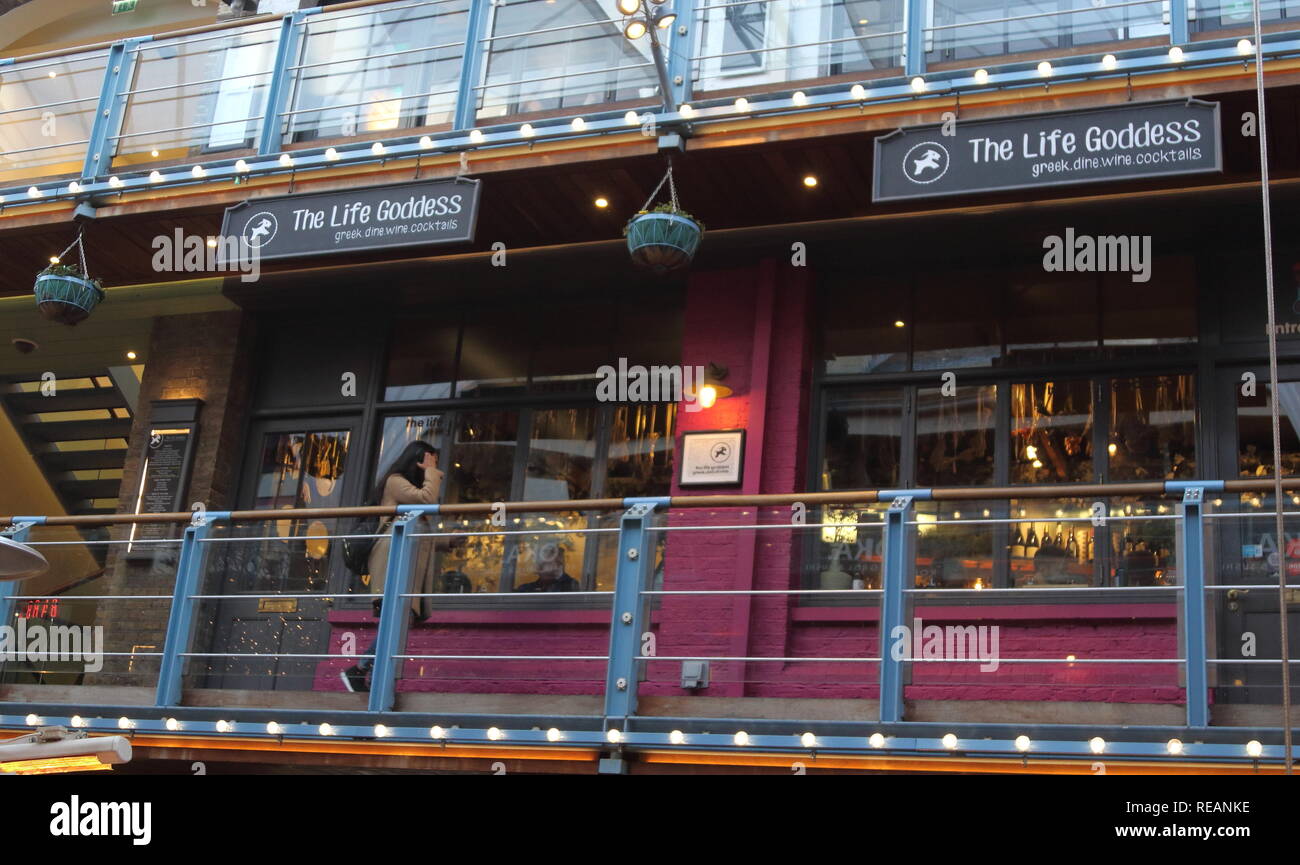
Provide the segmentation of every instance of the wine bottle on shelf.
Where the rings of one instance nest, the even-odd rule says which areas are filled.
[[[1094,532],[1090,531],[1085,534],[1085,544],[1086,548],[1085,553],[1085,562],[1092,562],[1094,559]]]
[[[1073,530],[1067,539],[1066,549],[1068,558],[1073,561],[1078,561],[1080,556],[1080,549],[1077,540],[1077,535]]]
[[[1009,555],[1013,558],[1023,558],[1025,555],[1025,540],[1020,526],[1017,524],[1014,536],[1009,547]]]
[[[1040,544],[1035,526],[1031,523],[1028,537],[1026,541],[1024,556],[1031,558],[1037,553]]]
[[[1065,544],[1063,538],[1062,524],[1058,522],[1058,523],[1054,540],[1054,544],[1059,548],[1065,548]]]

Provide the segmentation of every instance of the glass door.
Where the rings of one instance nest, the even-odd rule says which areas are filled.
[[[352,520],[295,517],[236,524],[216,530],[208,561],[206,593],[227,596],[216,605],[214,652],[229,656],[211,658],[208,686],[257,690],[310,690],[319,659],[286,657],[326,652],[331,595],[348,591],[352,579],[341,562],[340,543],[332,538],[346,531]],[[243,509],[281,510],[337,507],[359,500],[349,468],[355,432],[353,419],[295,420],[263,423],[254,430],[239,503]]]
[[[1277,540],[1274,498],[1267,491],[1215,498],[1221,517],[1212,520],[1214,548],[1208,582],[1235,587],[1213,591],[1208,602],[1217,617],[1219,659],[1215,702],[1277,706],[1281,696],[1281,665],[1245,662],[1281,657],[1278,584],[1279,551],[1290,584],[1300,584],[1300,496],[1289,490],[1284,497],[1284,539]],[[1268,380],[1267,363],[1223,370],[1219,389],[1232,408],[1220,437],[1222,478],[1270,479],[1279,465],[1283,479],[1300,476],[1300,365],[1280,365],[1276,394]],[[1300,657],[1300,590],[1292,590],[1288,600],[1291,658]],[[1271,412],[1275,398],[1280,412],[1281,455],[1273,453]],[[1293,699],[1300,698],[1300,689],[1293,685]]]

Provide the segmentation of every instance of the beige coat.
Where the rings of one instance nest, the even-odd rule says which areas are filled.
[[[437,504],[444,475],[441,470],[426,470],[424,485],[418,488],[400,475],[390,475],[386,481],[380,505],[387,506],[421,504]],[[412,570],[412,582],[418,592],[427,592],[431,583],[434,547],[431,538],[420,538],[416,548]],[[371,577],[369,591],[376,594],[383,594],[391,542],[390,537],[386,536],[380,538],[373,547],[368,560],[368,569]],[[426,602],[431,599],[412,598],[412,609],[419,616],[422,599]],[[386,533],[389,529],[392,520],[386,517],[380,524],[379,533]],[[417,525],[419,531],[428,531],[428,521],[422,518]]]

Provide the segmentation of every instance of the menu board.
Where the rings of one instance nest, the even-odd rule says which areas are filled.
[[[141,481],[134,510],[135,514],[177,512],[185,510],[184,500],[192,458],[194,431],[192,427],[151,429],[145,451]],[[165,523],[142,523],[134,526],[127,552],[133,556],[148,556],[154,544],[136,545],[136,541],[172,538],[176,536],[176,526]]]

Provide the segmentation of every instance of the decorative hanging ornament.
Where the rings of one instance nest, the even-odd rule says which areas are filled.
[[[75,239],[55,261],[37,275],[34,288],[34,292],[40,313],[45,319],[72,326],[85,319],[106,296],[99,281],[90,277],[86,263],[82,233],[80,229]],[[65,263],[65,259],[74,247],[78,250],[78,262]]]
[[[624,230],[632,260],[637,266],[661,275],[677,272],[689,266],[700,244],[704,227],[701,223],[680,208],[674,182],[672,165],[670,160],[666,173],[641,210],[629,220]],[[666,181],[669,187],[670,202],[650,208]]]

